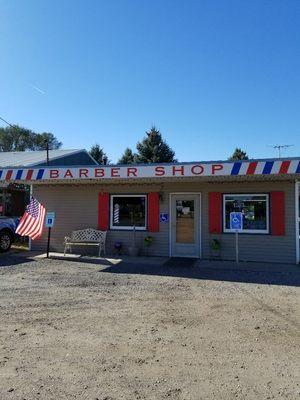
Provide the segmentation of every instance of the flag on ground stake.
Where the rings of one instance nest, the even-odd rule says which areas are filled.
[[[46,211],[44,206],[38,202],[35,198],[31,197],[30,203],[27,206],[24,214],[21,219],[19,224],[15,232],[21,236],[28,236],[33,240],[41,236],[44,227],[45,211]]]

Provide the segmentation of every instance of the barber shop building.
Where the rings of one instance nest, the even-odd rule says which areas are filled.
[[[105,248],[107,256],[119,253],[127,255],[134,240],[139,255],[201,258],[206,259],[235,260],[235,233],[230,224],[230,213],[237,212],[242,213],[242,228],[239,233],[239,256],[241,261],[254,261],[284,263],[299,263],[299,197],[300,159],[270,159],[242,161],[194,162],[166,164],[99,166],[56,166],[8,169],[1,169],[0,176],[6,183],[25,184],[31,185],[31,194],[46,207],[46,211],[55,212],[55,223],[52,229],[51,244],[51,251],[62,252],[64,248],[64,236],[70,236],[72,231],[89,228],[107,231]],[[47,229],[40,239],[31,242],[31,249],[45,251],[47,239]],[[87,250],[78,248],[75,253]]]

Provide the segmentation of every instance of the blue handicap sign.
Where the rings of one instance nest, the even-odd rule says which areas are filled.
[[[169,214],[167,213],[160,213],[160,222],[167,223],[169,220]]]
[[[231,212],[230,215],[230,229],[233,230],[238,231],[243,229],[243,214],[240,212]]]
[[[45,226],[49,228],[54,226],[55,217],[55,213],[53,212],[47,212],[46,215],[45,222]]]

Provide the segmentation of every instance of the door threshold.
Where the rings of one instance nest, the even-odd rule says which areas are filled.
[[[192,267],[198,262],[199,258],[185,257],[170,257],[163,265],[163,266],[170,267]]]

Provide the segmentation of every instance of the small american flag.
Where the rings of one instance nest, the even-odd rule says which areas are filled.
[[[27,205],[26,210],[20,221],[20,222],[16,230],[16,233],[22,236],[28,236],[33,240],[41,236],[43,231],[44,226],[45,212],[46,212],[45,207],[41,204],[34,198],[32,197],[29,204]]]

